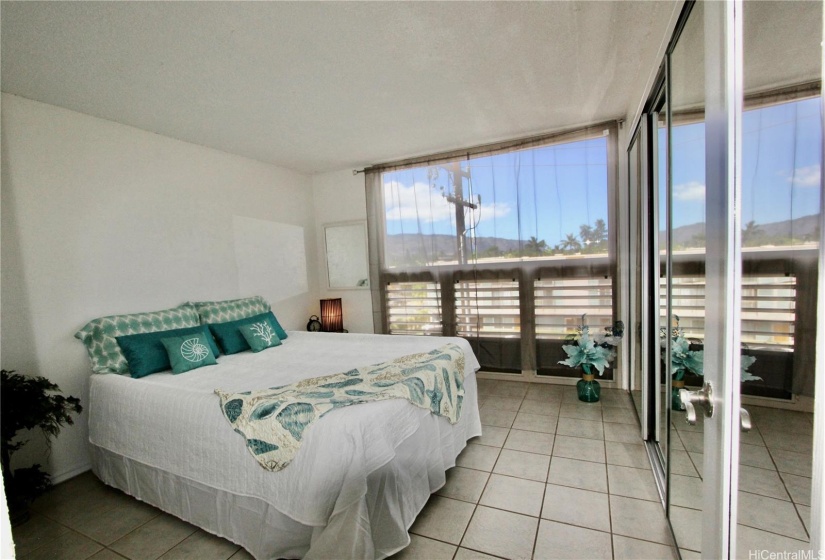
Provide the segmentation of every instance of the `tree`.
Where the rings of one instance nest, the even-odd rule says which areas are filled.
[[[704,231],[693,235],[690,241],[688,242],[687,247],[694,248],[702,248],[706,246],[706,235]]]
[[[607,252],[607,247],[608,233],[606,223],[603,219],[597,219],[594,225],[584,224],[580,225],[580,232],[579,237],[581,241],[582,252],[590,254]]]
[[[745,225],[742,231],[742,246],[756,246],[760,241],[764,234],[763,230],[752,220]]]
[[[492,245],[481,252],[481,257],[500,257],[503,253],[500,248],[496,245]]]
[[[563,239],[559,245],[559,248],[566,254],[572,254],[581,251],[582,245],[574,234],[570,233]]]
[[[593,229],[590,225],[586,224],[582,224],[580,227],[580,232],[579,237],[581,241],[584,246],[588,246],[592,243],[594,243],[594,238]]]
[[[608,237],[608,233],[605,221],[602,219],[597,219],[595,223],[595,227],[593,229],[593,238],[594,242],[598,244],[607,242]]]
[[[536,236],[532,236],[524,245],[524,250],[525,254],[535,256],[539,256],[546,253],[548,248],[547,243],[543,240],[538,240]]]

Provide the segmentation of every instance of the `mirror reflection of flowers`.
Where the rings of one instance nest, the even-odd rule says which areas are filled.
[[[674,314],[671,327],[671,373],[674,381],[682,381],[687,373],[703,376],[703,362],[704,354],[703,350],[690,350],[691,341],[685,337],[682,330],[679,325],[680,317]],[[667,333],[665,326],[660,329],[660,340],[662,356],[664,359],[667,349],[666,339]]]
[[[703,370],[704,350],[690,350],[690,344],[702,344],[701,341],[686,338],[679,324],[680,319],[678,315],[674,315],[671,331],[671,371],[674,381],[682,381],[687,373],[703,376]],[[756,360],[756,357],[742,354],[740,359],[741,373],[740,377],[742,382],[748,381],[761,380],[762,378],[754,375],[747,371]],[[661,349],[663,358],[666,351],[666,331],[663,326],[660,330]]]
[[[749,381],[762,380],[762,378],[754,375],[747,371],[752,364],[756,361],[756,357],[742,354],[740,358],[740,367],[741,381],[744,382]]]
[[[674,314],[671,326],[671,369],[672,379],[672,409],[677,410],[684,410],[684,406],[679,395],[679,390],[685,387],[684,379],[687,372],[702,377],[704,373],[704,350],[690,350],[691,343],[702,345],[701,341],[686,338],[679,324],[679,316]],[[740,359],[741,371],[740,377],[742,382],[763,379],[753,375],[746,370],[756,361],[755,357],[742,354]],[[660,336],[662,359],[664,360],[667,349],[667,329],[663,326],[660,330]]]

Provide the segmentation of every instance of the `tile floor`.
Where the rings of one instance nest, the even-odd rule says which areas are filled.
[[[809,534],[811,490],[813,415],[809,413],[746,405],[752,417],[753,427],[749,432],[741,434],[739,478],[738,529],[737,555],[747,559],[749,550],[767,550],[771,552],[796,552],[807,549]],[[679,546],[694,551],[700,550],[702,494],[703,431],[702,416],[696,426],[685,424],[682,413],[674,411],[671,439],[673,526]]]
[[[32,518],[26,523],[13,529],[17,560],[120,560],[124,559],[203,560],[252,560],[251,556],[238,546],[201,530],[177,518],[104,485],[90,471],[54,487],[52,491],[32,503]]]
[[[644,446],[639,437],[638,421],[629,396],[621,391],[603,390],[600,403],[579,403],[574,387],[479,380],[479,394],[484,435],[471,441],[448,474],[447,484],[432,497],[410,530],[413,543],[396,557],[406,559],[534,558],[539,559],[677,559]]]
[[[403,559],[540,558],[677,559],[638,429],[636,417],[629,396],[619,391],[604,390],[600,404],[579,403],[572,387],[481,380],[478,384],[484,435],[471,441],[448,474],[448,483],[431,498],[411,529],[411,545],[396,556]],[[32,520],[13,531],[19,560],[48,559],[113,559],[152,560],[156,559],[241,560],[251,557],[239,547],[101,484],[90,472],[62,484],[35,502]]]

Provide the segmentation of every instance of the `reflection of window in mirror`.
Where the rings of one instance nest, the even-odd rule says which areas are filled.
[[[341,223],[325,224],[324,229],[328,279],[328,285],[330,289],[369,289],[369,281],[366,234],[366,223],[362,221]]]

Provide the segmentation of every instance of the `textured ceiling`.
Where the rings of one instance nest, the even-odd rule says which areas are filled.
[[[677,2],[324,2],[2,2],[2,91],[305,172],[322,172],[479,144],[624,116],[639,102]]]
[[[745,2],[743,23],[744,87],[746,93],[759,92],[819,80],[821,72],[822,1],[769,1],[761,0]],[[672,110],[694,109],[702,106],[705,97],[703,4],[699,2],[695,5],[671,58]]]

